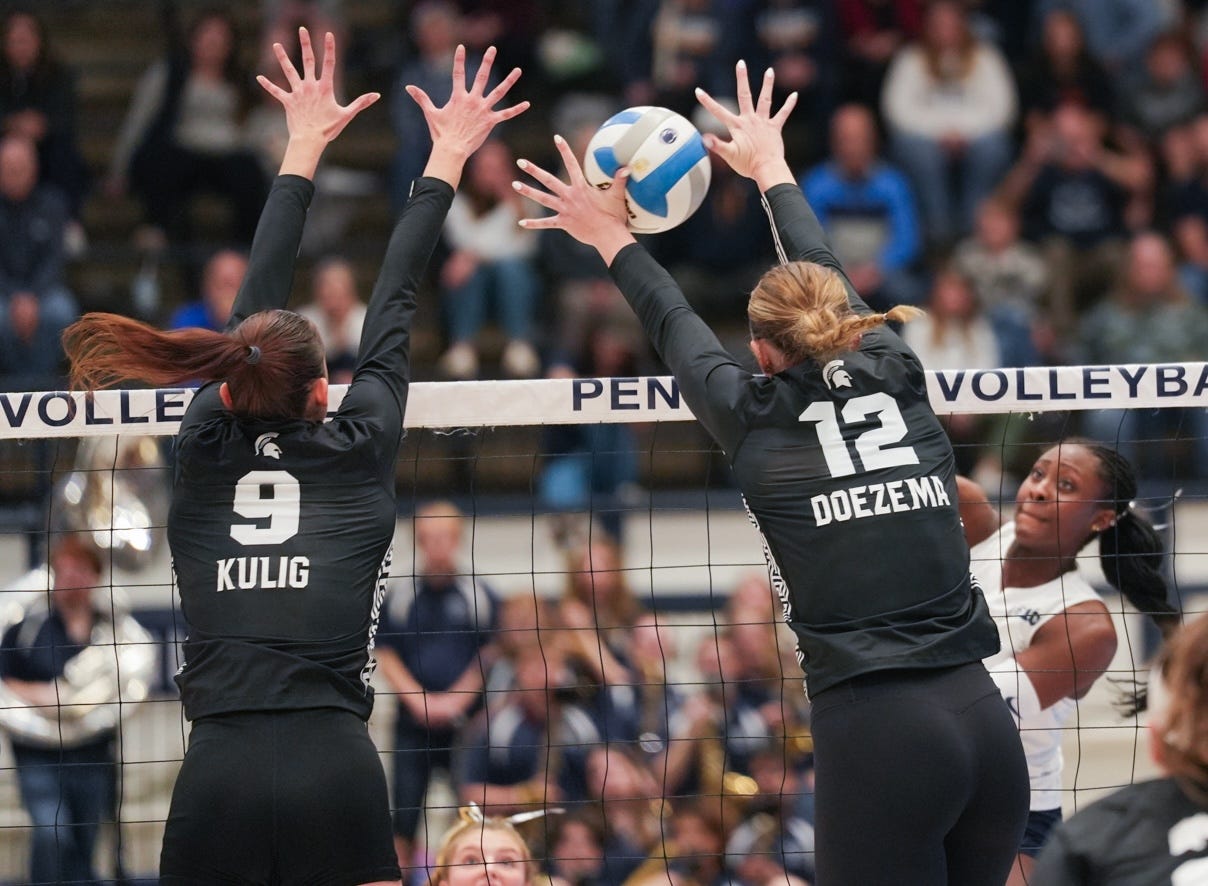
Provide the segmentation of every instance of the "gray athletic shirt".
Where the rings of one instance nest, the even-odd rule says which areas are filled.
[[[808,690],[812,695],[858,674],[890,669],[929,669],[978,661],[998,651],[1000,641],[982,595],[969,573],[969,554],[959,517],[953,450],[927,399],[923,369],[915,355],[890,328],[881,327],[864,335],[858,348],[823,366],[809,360],[769,378],[744,371],[690,307],[672,277],[639,245],[628,246],[617,255],[609,269],[678,383],[686,403],[725,452],[752,519],[761,532],[786,620],[796,634]],[[820,225],[797,186],[786,184],[771,188],[764,197],[782,259],[822,264],[843,275],[852,308],[861,314],[871,312],[851,286],[825,240]]]

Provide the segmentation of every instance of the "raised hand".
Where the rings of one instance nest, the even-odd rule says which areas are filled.
[[[442,178],[456,188],[465,160],[483,144],[495,126],[528,110],[529,102],[524,101],[496,111],[494,106],[504,99],[521,75],[520,68],[513,69],[504,80],[488,93],[486,89],[496,52],[495,47],[488,47],[470,88],[466,88],[465,47],[459,45],[454,53],[451,96],[444,106],[437,107],[424,90],[411,83],[404,88],[421,109],[428,126],[434,149],[424,174]]]
[[[302,26],[299,30],[302,64],[302,74],[298,73],[281,43],[274,43],[273,49],[289,87],[287,92],[263,75],[256,77],[260,85],[284,106],[290,139],[314,139],[325,145],[335,139],[360,112],[380,99],[380,93],[365,93],[344,107],[334,97],[334,75],[336,67],[336,51],[334,35],[329,32],[325,35],[324,55],[321,73],[316,78],[315,67],[315,56],[308,30]]]
[[[764,191],[775,184],[794,180],[785,160],[782,128],[797,101],[797,92],[791,93],[777,113],[772,116],[771,108],[774,74],[771,68],[765,71],[757,104],[753,99],[745,62],[740,60],[736,66],[738,114],[734,114],[699,87],[695,91],[698,101],[728,129],[730,140],[724,141],[711,134],[704,135],[705,146],[720,157],[739,174],[755,180]]]
[[[520,225],[529,229],[561,229],[581,242],[597,248],[607,265],[624,246],[635,241],[627,226],[627,211],[624,193],[629,169],[621,167],[608,188],[597,188],[586,181],[579,163],[569,145],[561,136],[555,136],[554,141],[568,174],[569,183],[561,181],[553,174],[526,160],[518,160],[517,165],[547,189],[541,190],[520,182],[512,182],[516,192],[555,212],[550,216],[522,219]]]

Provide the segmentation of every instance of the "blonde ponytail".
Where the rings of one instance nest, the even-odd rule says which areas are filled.
[[[919,308],[900,305],[885,313],[864,315],[856,314],[849,304],[846,285],[841,277],[831,269],[809,262],[794,262],[772,268],[761,278],[751,295],[748,311],[752,337],[769,340],[794,364],[810,359],[822,364],[851,349],[860,335],[889,321],[908,322],[924,314]]]

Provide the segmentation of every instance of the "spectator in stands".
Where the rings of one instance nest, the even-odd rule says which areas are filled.
[[[921,298],[920,286],[912,271],[921,251],[922,239],[915,201],[905,175],[878,157],[876,122],[868,108],[852,104],[841,107],[830,120],[831,159],[808,172],[802,180],[802,189],[825,229],[834,250],[852,283],[877,310],[901,303],[916,304]]]
[[[797,813],[799,795],[811,789],[809,775],[803,760],[781,741],[766,742],[751,758],[751,773],[756,789],[742,819],[729,836],[725,849],[727,865],[743,883],[762,883],[785,882],[786,875],[798,877],[811,884],[814,878],[814,826]]]
[[[691,801],[676,802],[666,823],[667,832],[662,855],[653,855],[649,863],[659,870],[665,869],[669,882],[675,882],[674,874],[686,878],[687,882],[709,886],[726,886],[733,882],[724,870],[725,826],[720,806],[721,797],[702,797]]]
[[[996,336],[1000,362],[1003,366],[1031,366],[1040,362],[1041,355],[1035,343],[1033,331],[1040,321],[1041,305],[1047,296],[1048,269],[1039,251],[1035,246],[1020,239],[1020,218],[1012,206],[1003,200],[990,198],[978,210],[974,234],[958,245],[953,256],[953,268],[968,280]]]
[[[771,67],[775,72],[774,106],[778,106],[794,91],[799,96],[796,114],[785,126],[784,135],[789,151],[796,156],[812,158],[820,156],[823,149],[820,137],[835,106],[839,75],[838,62],[840,49],[837,23],[833,0],[756,0],[741,18],[749,16],[751,24],[741,29],[745,31],[753,27],[754,47],[739,54],[757,71]]]
[[[22,803],[32,820],[29,882],[100,884],[94,865],[94,850],[101,823],[113,820],[116,807],[115,730],[107,729],[77,745],[48,747],[28,743],[13,735],[12,742]],[[79,685],[64,675],[93,642],[94,628],[110,615],[93,593],[102,584],[103,566],[98,550],[81,535],[64,535],[53,544],[50,560],[54,584],[50,594],[39,598],[20,621],[8,628],[0,642],[0,677],[8,689],[48,718],[79,716],[80,710],[61,706]]]
[[[1194,67],[1191,49],[1182,35],[1173,32],[1157,37],[1147,50],[1143,69],[1120,78],[1121,120],[1132,137],[1150,145],[1156,145],[1172,128],[1189,123],[1205,108],[1204,93],[1198,72]]]
[[[936,274],[926,306],[927,313],[916,322],[907,324],[900,333],[927,370],[996,368],[1003,365],[998,338],[976,295],[970,280],[952,265]],[[988,429],[995,423],[992,417],[964,414],[943,417],[942,423],[953,446],[958,471],[967,475],[999,467],[997,450],[985,444]]]
[[[1016,94],[1011,72],[997,48],[979,39],[970,31],[964,7],[955,0],[938,0],[927,8],[923,32],[919,41],[898,52],[885,79],[882,108],[891,133],[894,154],[915,185],[930,241],[943,245],[971,230],[975,208],[994,188],[1010,162],[1012,148],[1010,130],[1016,115]]]
[[[1177,220],[1174,225],[1174,235],[1180,258],[1178,271],[1179,283],[1200,305],[1208,306],[1208,223],[1198,215],[1187,215]]]
[[[545,808],[563,802],[577,802],[586,798],[585,751],[604,740],[591,716],[576,703],[577,689],[574,677],[567,671],[559,643],[539,642],[518,649],[513,664],[514,682],[501,701],[488,694],[485,706],[462,731],[454,759],[454,782],[460,802],[477,802],[488,814],[501,814]]]
[[[168,56],[147,70],[138,85],[117,140],[109,169],[107,187],[111,194],[124,194],[128,188],[141,200],[154,233],[148,239],[153,242],[167,237],[184,244],[191,240],[190,201],[200,192],[219,194],[229,201],[235,214],[228,235],[241,244],[250,244],[267,192],[267,181],[255,153],[246,147],[244,121],[252,103],[250,80],[242,69],[235,25],[229,14],[216,10],[203,11],[183,38],[178,34],[174,2],[167,2]]]
[[[605,867],[604,844],[607,827],[596,810],[587,807],[552,820],[548,852],[545,865],[553,886],[605,886]]]
[[[632,749],[613,743],[606,743],[588,750],[586,757],[586,774],[588,797],[593,803],[598,803],[606,825],[602,882],[608,886],[621,886],[658,846],[662,833],[663,798],[659,792],[656,778]]]
[[[393,792],[395,839],[400,866],[409,866],[429,784],[436,769],[449,769],[458,730],[481,704],[485,671],[479,654],[490,640],[496,624],[497,598],[488,585],[467,573],[459,565],[464,529],[464,515],[450,502],[434,502],[418,508],[415,515],[415,576],[404,579],[392,579],[377,639],[378,666],[398,700],[393,749]]]
[[[520,228],[517,223],[524,215],[522,200],[512,187],[514,157],[509,146],[498,140],[487,142],[469,161],[466,180],[454,199],[443,231],[450,253],[441,269],[442,305],[447,317],[449,347],[438,363],[445,378],[470,379],[478,375],[480,361],[477,338],[487,320],[489,305],[507,339],[499,362],[504,375],[516,378],[532,377],[540,370],[540,359],[534,345],[537,304],[541,289],[535,261],[538,244],[536,234]]]
[[[1085,316],[1078,327],[1077,362],[1096,365],[1198,361],[1208,359],[1208,309],[1192,300],[1178,282],[1173,252],[1166,238],[1148,231],[1137,235],[1130,244],[1121,283],[1103,302]],[[1087,435],[1116,447],[1145,477],[1170,468],[1173,454],[1186,469],[1202,475],[1208,467],[1208,426],[1203,409],[1171,410],[1091,410],[1082,417]],[[1183,451],[1186,446],[1196,447],[1194,453]]]
[[[738,24],[727,19],[723,5],[715,0],[660,0],[658,12],[653,22],[652,79],[655,103],[689,116],[695,108],[694,88],[720,86],[719,73],[726,66],[719,63],[727,47],[728,26]]]
[[[1049,12],[1043,19],[1040,43],[1025,64],[1020,65],[1020,99],[1028,131],[1047,125],[1053,112],[1063,104],[1076,104],[1104,118],[1115,111],[1114,86],[1103,67],[1087,49],[1083,32],[1077,16],[1066,8],[1058,7]]]
[[[0,27],[0,125],[5,133],[23,136],[37,145],[41,182],[55,185],[66,198],[71,218],[78,220],[82,201],[87,187],[88,174],[76,142],[76,92],[73,73],[51,52],[44,22],[29,7],[9,10]]]
[[[1079,314],[1100,297],[1119,266],[1125,231],[1125,213],[1128,202],[1150,184],[1150,169],[1145,159],[1112,151],[1104,146],[1102,124],[1081,106],[1066,103],[1054,113],[1051,128],[1032,132],[1023,154],[1004,186],[1005,199],[1020,201],[1026,232],[1031,240],[1042,244],[1051,276],[1051,319],[1061,335],[1069,335]]]
[[[450,63],[455,47],[464,40],[464,29],[459,10],[450,0],[426,0],[415,5],[410,14],[410,34],[415,47],[415,56],[405,62],[399,71],[390,107],[391,121],[398,143],[391,172],[392,184],[392,199],[397,211],[404,206],[410,193],[412,180],[421,174],[431,146],[431,139],[424,116],[402,87],[411,83],[424,90],[436,105],[447,99],[451,91]],[[473,70],[479,59],[476,54],[467,52],[467,70]]]
[[[698,783],[703,793],[722,796],[731,773],[749,775],[751,756],[777,732],[766,717],[772,697],[760,688],[756,678],[729,631],[723,627],[706,632],[696,649],[695,663],[704,698],[710,708],[710,715],[700,717],[701,730],[694,732]]]
[[[222,331],[228,322],[237,295],[247,269],[247,257],[243,252],[227,249],[216,253],[206,262],[202,273],[200,298],[179,307],[170,318],[168,328],[177,329],[194,327]]]
[[[484,817],[481,810],[473,807],[464,807],[458,810],[458,820],[441,838],[427,882],[434,886],[531,886],[537,882],[538,870],[529,847],[514,825],[520,821],[495,817]]]
[[[922,30],[923,0],[838,0],[837,6],[846,58],[843,71],[844,99],[870,108],[878,105],[885,75],[893,58],[904,45],[917,39]]]
[[[1146,732],[1150,753],[1162,776],[1131,784],[1083,809],[1056,829],[1048,846],[1038,859],[1030,883],[1034,886],[1082,886],[1139,882],[1195,883],[1201,880],[1208,863],[1208,843],[1203,822],[1208,814],[1208,706],[1208,616],[1201,615],[1190,621],[1170,640],[1166,654],[1151,674],[1148,695],[1149,716]]]
[[[52,185],[38,185],[38,159],[34,143],[24,136],[10,135],[0,140],[0,304],[0,375],[7,376],[6,384],[35,390],[57,378],[63,358],[60,334],[79,314],[75,299],[66,286],[64,278],[64,232],[69,218],[66,201]]]
[[[599,519],[604,530],[614,537],[620,537],[625,495],[633,489],[638,479],[637,441],[631,425],[624,423],[597,423],[551,426],[544,431],[541,449],[543,457],[538,484],[538,494],[543,505],[558,512],[587,512]],[[549,372],[549,377],[634,377],[638,375],[638,356],[643,340],[630,322],[620,323],[608,319],[588,331],[585,354],[575,361],[561,360]]]
[[[317,327],[325,349],[329,378],[333,384],[350,383],[355,365],[367,308],[358,296],[354,269],[350,262],[340,257],[328,257],[317,264],[312,273],[312,303],[300,309],[300,313],[309,318]]]
[[[1039,0],[1036,11],[1042,18],[1055,9],[1068,9],[1076,15],[1085,34],[1089,51],[1114,75],[1125,74],[1140,67],[1147,49],[1155,38],[1174,23],[1172,13],[1174,5],[1146,0]]]

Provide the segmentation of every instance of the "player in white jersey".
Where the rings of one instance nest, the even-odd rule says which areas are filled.
[[[1076,555],[1097,536],[1104,575],[1138,610],[1153,617],[1162,629],[1173,628],[1178,615],[1167,599],[1166,583],[1159,570],[1163,547],[1155,530],[1131,505],[1138,485],[1130,464],[1114,450],[1089,441],[1069,439],[1040,455],[1018,491],[1014,519],[1002,524],[980,487],[960,478],[961,513],[971,550],[971,570],[981,587],[1000,634],[1002,650],[984,661],[1019,723],[1030,775],[1031,801],[1028,825],[1009,884],[1026,883],[1036,856],[1061,816],[1062,733],[1081,699],[1110,664],[1117,647],[1116,631],[1107,608],[1077,566]]]

